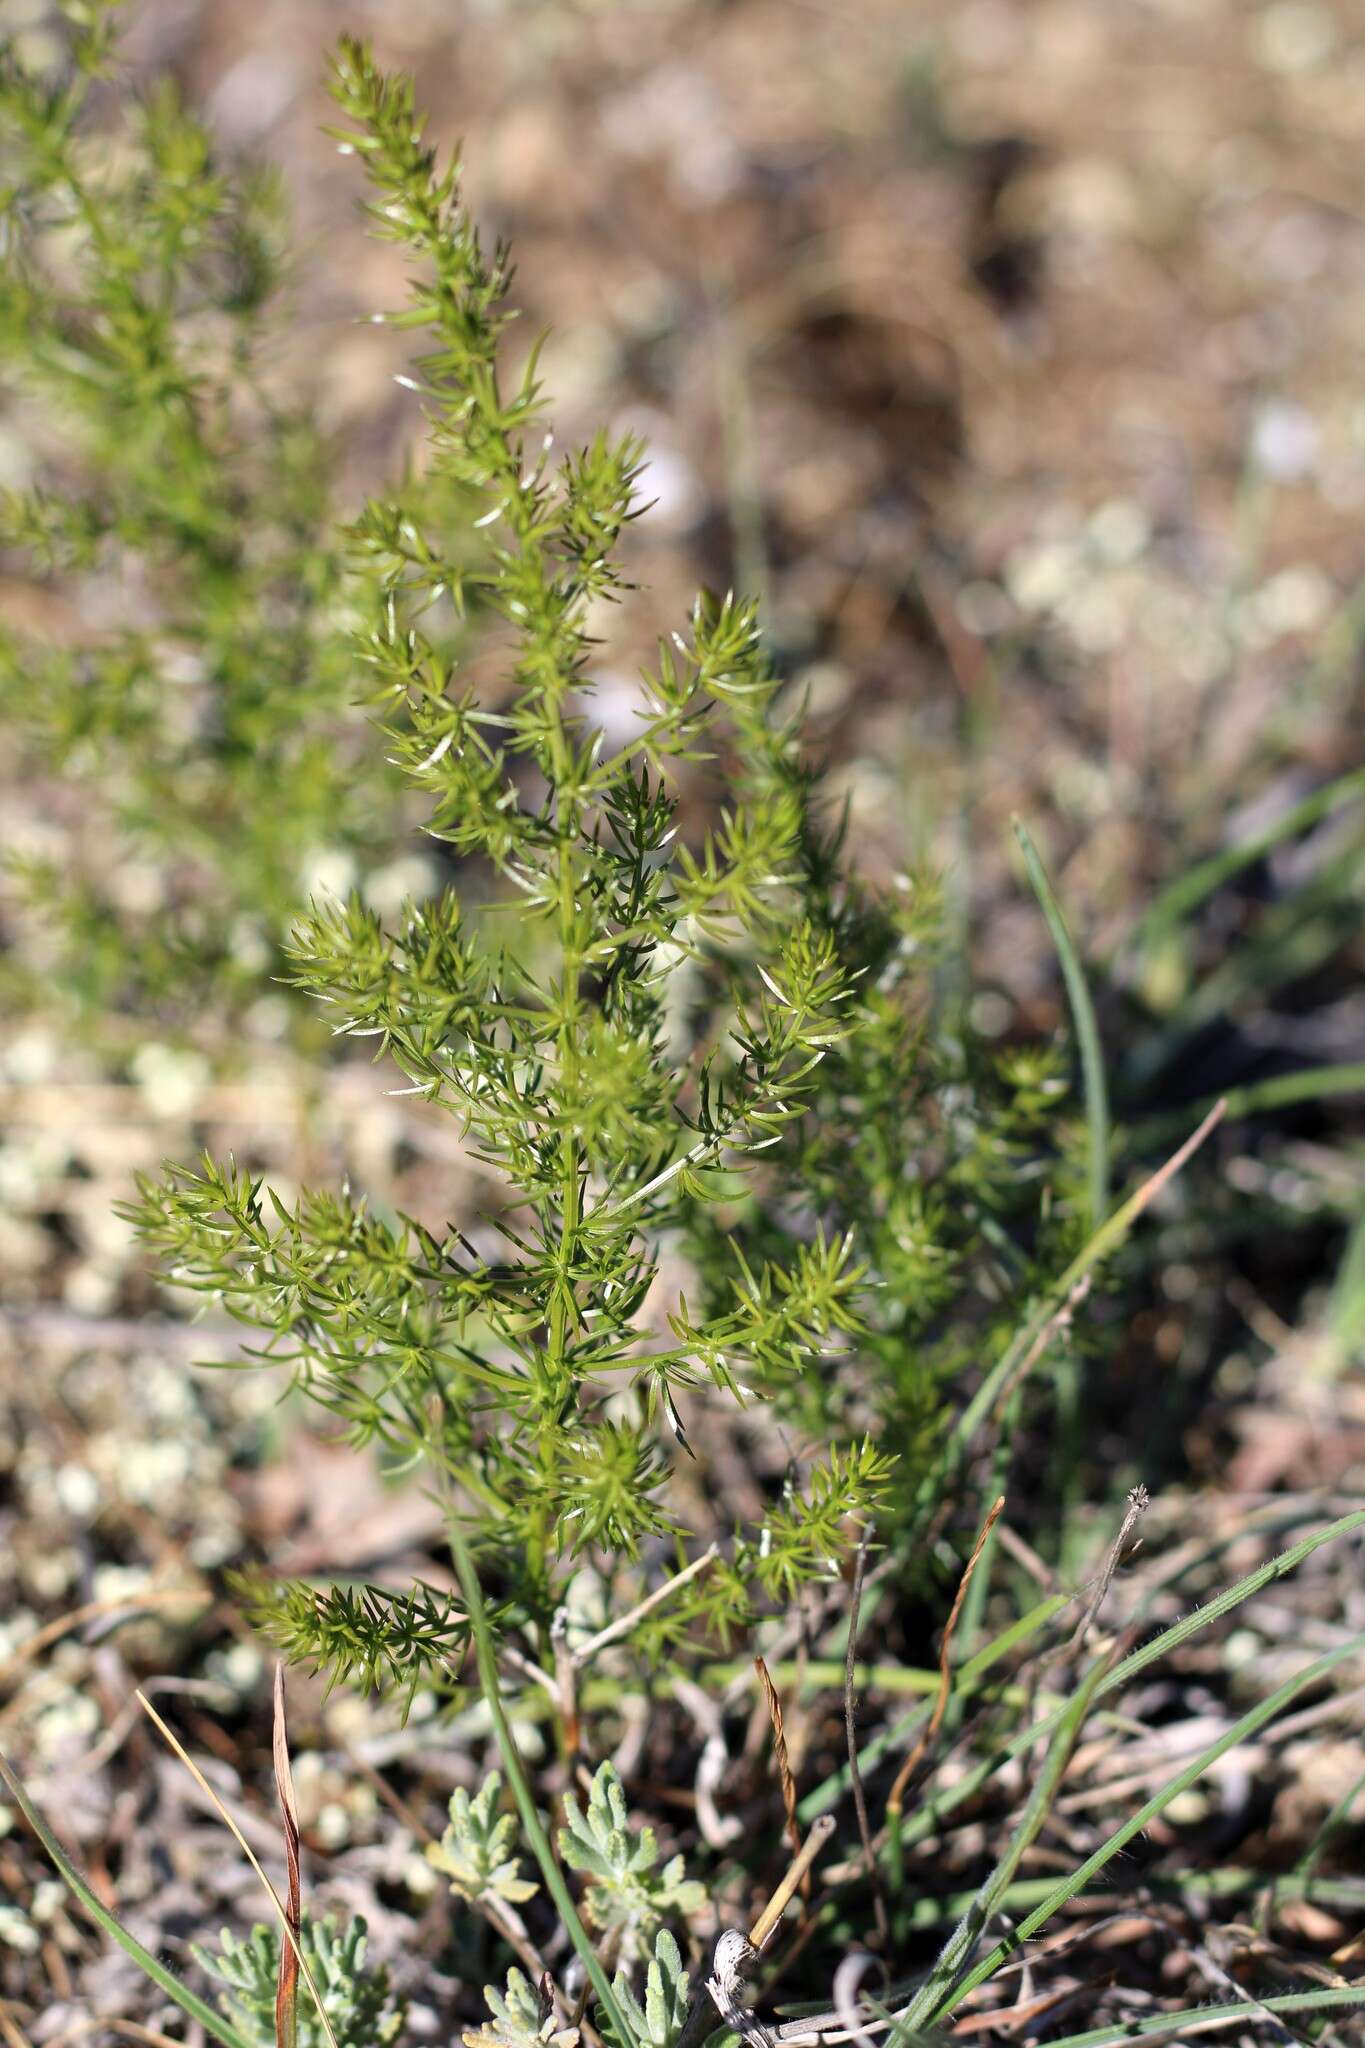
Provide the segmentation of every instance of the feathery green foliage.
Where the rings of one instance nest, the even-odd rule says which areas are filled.
[[[448,1111],[507,1192],[484,1244],[372,1213],[352,1194],[307,1193],[288,1206],[235,1166],[211,1162],[143,1188],[138,1220],[178,1283],[218,1299],[359,1442],[422,1458],[452,1485],[471,1530],[509,1583],[515,1611],[546,1639],[569,1559],[588,1553],[615,1567],[679,1525],[663,1496],[684,1400],[707,1385],[740,1402],[784,1400],[816,1361],[834,1375],[863,1324],[852,1240],[815,1217],[782,1259],[733,1257],[705,1315],[680,1292],[670,1309],[653,1307],[662,1246],[802,1120],[827,1057],[843,1041],[859,975],[819,907],[834,883],[813,881],[806,782],[749,606],[706,599],[643,683],[636,743],[613,749],[590,717],[595,622],[625,586],[616,544],[634,514],[639,446],[602,437],[552,466],[533,356],[509,384],[501,359],[508,257],[484,246],[423,135],[409,84],[380,75],[361,45],[344,44],[335,89],[377,194],[373,219],[423,265],[401,325],[429,332],[417,376],[431,422],[431,468],[438,481],[485,502],[486,566],[393,503],[369,505],[352,533],[368,615],[360,640],[391,747],[432,807],[430,830],[503,884],[503,901],[480,916],[449,892],[388,928],[360,898],[314,905],[288,947],[292,979],[325,1003],[337,1031],[373,1038],[429,1100]],[[753,1593],[781,1596],[837,1559],[845,1524],[870,1514],[890,1479],[891,1459],[859,1439],[827,1456],[737,1547],[733,1565],[672,1618],[732,1626]],[[272,1630],[293,1652],[375,1678],[439,1661],[426,1610],[381,1616],[369,1596],[319,1603],[292,1591],[276,1599]],[[475,700],[428,631],[432,607],[476,592],[516,635],[507,688],[494,704]],[[679,840],[672,774],[722,743],[769,762],[698,845]],[[709,979],[715,986],[679,1041],[678,1005]]]
[[[135,1215],[179,1285],[223,1307],[356,1444],[423,1475],[449,1505],[460,1592],[243,1580],[258,1620],[288,1655],[387,1693],[452,1683],[471,1644],[527,1842],[588,1980],[580,2007],[513,1968],[468,2048],[576,2048],[589,1997],[609,2048],[677,2048],[692,1996],[674,1933],[712,1901],[631,1817],[616,1766],[602,1762],[583,1803],[563,1791],[558,1863],[504,1711],[480,1574],[499,1584],[498,1629],[527,1639],[515,1667],[553,1699],[567,1781],[578,1752],[575,1575],[588,1561],[613,1616],[692,1534],[669,1481],[705,1406],[785,1425],[793,1455],[765,1508],[581,1653],[628,1638],[645,1661],[747,1629],[762,1604],[792,1609],[875,1516],[892,1537],[922,1536],[985,1429],[1007,1442],[1019,1388],[1146,1202],[1141,1192],[1109,1212],[1109,1129],[1095,1018],[1061,910],[1027,841],[1031,872],[1061,950],[1084,1056],[1089,1135],[1071,1120],[1061,1051],[991,1047],[940,997],[937,890],[918,875],[877,899],[848,872],[793,701],[764,653],[752,605],[705,594],[641,676],[635,737],[623,746],[592,713],[597,638],[624,595],[644,450],[605,435],[555,461],[535,361],[509,350],[508,254],[486,249],[416,115],[411,87],[344,42],[334,88],[374,189],[373,221],[413,262],[413,301],[393,324],[424,336],[415,382],[431,427],[427,481],[371,501],[349,530],[350,582],[326,530],[327,447],[306,411],[279,409],[257,367],[280,251],[266,187],[216,165],[205,134],[165,92],[149,96],[113,169],[98,164],[86,95],[110,62],[110,7],[80,7],[63,76],[0,74],[0,126],[20,168],[6,194],[4,333],[27,407],[64,412],[72,431],[51,456],[60,485],[12,495],[0,536],[45,573],[136,571],[144,609],[96,646],[0,646],[0,686],[45,773],[108,771],[128,844],[183,854],[185,898],[169,921],[126,902],[70,989],[105,1006],[164,997],[172,979],[255,974],[319,844],[363,854],[384,837],[338,717],[362,668],[391,754],[461,872],[461,887],[386,920],[365,893],[314,901],[282,950],[291,981],[453,1121],[498,1192],[470,1233],[376,1212],[349,1188],[283,1199],[228,1160],[144,1183]],[[1032,1901],[1023,1924],[978,1954],[1044,1824],[1092,1707],[1307,1550],[1302,1545],[1119,1663],[1102,1654],[1028,1729],[1007,1720],[1032,1688],[982,1686],[986,1673],[1058,1614],[1059,1594],[957,1665],[951,1706],[986,1709],[912,1820],[866,1851],[909,1929],[903,1856],[1044,1735],[1052,1744],[1013,1831],[891,2035],[923,2040],[1225,1753],[1362,1650],[1356,1637],[1284,1681]],[[496,1773],[455,1797],[430,1863],[522,1954],[519,1907],[535,1899]],[[279,1935],[264,1928],[199,1959],[225,1988],[218,2021],[103,1909],[47,1831],[65,1882],[169,1996],[223,2041],[274,2039]],[[365,1971],[363,1923],[305,1922],[304,1948],[341,2048],[381,2048],[404,2024],[384,1972]],[[453,660],[457,621],[475,604],[500,618],[510,650],[502,682],[475,694]],[[30,864],[78,948],[108,923],[98,876],[59,885]],[[687,837],[680,794],[722,783],[710,828]],[[1231,867],[1223,856],[1151,927],[1157,938]],[[805,1795],[803,1819],[841,1796],[843,1773]],[[864,1765],[939,1714],[926,1703]],[[301,2000],[304,2044],[323,2031]]]
[[[641,1642],[660,1655],[701,1632],[727,1641],[761,1609],[836,1571],[852,1531],[886,1507],[898,1519],[942,1467],[953,1379],[969,1363],[999,1361],[1085,1233],[1082,1138],[1057,1130],[1067,1088],[1058,1051],[992,1050],[934,1004],[939,901],[920,877],[876,899],[849,875],[801,739],[802,714],[766,657],[752,605],[705,595],[641,677],[635,737],[619,744],[592,715],[597,637],[628,588],[622,545],[639,508],[640,445],[603,435],[555,460],[533,350],[511,368],[508,252],[486,249],[459,196],[459,172],[426,142],[410,81],[383,75],[361,43],[343,42],[335,70],[343,143],[370,176],[374,230],[412,258],[411,304],[392,323],[424,338],[412,381],[427,411],[432,484],[478,512],[485,553],[401,501],[372,501],[351,529],[363,661],[390,750],[428,804],[430,832],[460,855],[469,884],[385,922],[361,896],[314,902],[287,946],[291,979],[323,1004],[336,1032],[372,1041],[428,1103],[446,1112],[501,1192],[476,1237],[372,1212],[359,1194],[312,1191],[288,1204],[229,1161],[143,1183],[135,1217],[178,1285],[219,1302],[359,1444],[436,1476],[543,1660],[574,1561],[591,1560],[612,1588],[642,1554],[687,1538],[668,1484],[696,1405],[763,1406],[797,1433],[787,1484],[757,1525],[735,1529],[723,1559],[649,1616]],[[428,1597],[257,1586],[256,1612],[278,1644],[332,1673],[405,1686],[444,1676],[466,1633]],[[503,684],[474,693],[431,624],[475,601],[505,622],[510,646]],[[725,794],[707,830],[683,836],[680,780],[723,773]]]

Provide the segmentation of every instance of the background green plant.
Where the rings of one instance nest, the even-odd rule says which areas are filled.
[[[227,158],[166,76],[134,95],[118,70],[118,0],[70,8],[66,45],[37,68],[8,45],[0,62],[0,377],[31,476],[0,499],[0,545],[46,606],[45,623],[0,631],[0,712],[27,779],[50,782],[58,810],[84,813],[57,853],[33,830],[13,839],[6,860],[16,928],[4,959],[8,1001],[30,1007],[65,1002],[85,1034],[135,1041],[149,1018],[164,1028],[218,1030],[273,981],[287,924],[314,873],[372,870],[405,839],[401,794],[357,710],[343,554],[335,534],[336,451],[311,402],[275,376],[270,353],[292,269],[279,179],[264,167]]]
[[[407,2016],[402,2003],[393,1997],[387,1968],[366,1966],[367,1927],[359,1916],[341,1927],[333,1917],[304,1917],[299,1932],[300,1947],[326,2014],[335,2048],[390,2048],[402,2038]],[[195,1948],[195,1961],[221,1988],[216,1995],[224,2015],[252,2048],[277,2048],[276,1995],[281,1939],[279,1929],[257,1924],[245,1941],[224,1930],[215,1949]],[[311,1992],[302,1991],[297,2002],[297,2048],[330,2048]]]

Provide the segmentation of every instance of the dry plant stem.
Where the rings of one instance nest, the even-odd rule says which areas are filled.
[[[13,2017],[8,2004],[0,2000],[0,2038],[3,2038],[7,2048],[31,2048],[31,2044]]]
[[[275,2018],[277,2048],[295,2048],[297,2037],[297,1995],[301,1917],[300,1829],[288,1750],[283,1663],[277,1662],[274,1675],[272,1749],[275,1782],[283,1824],[287,1869],[287,1942],[281,1943],[278,1967]]]
[[[1302,2048],[1317,2048],[1312,2037],[1289,2025],[1267,2010],[1261,1998],[1232,1975],[1203,1943],[1190,1944],[1190,1953],[1212,1985],[1247,2003],[1251,2008],[1264,2016],[1271,2030],[1271,2038],[1282,2043],[1300,2043]]]
[[[515,1953],[536,1983],[547,1974],[547,1965],[542,1954],[531,1940],[524,1924],[515,1910],[493,1896],[480,1902],[479,1908],[490,1925]]]
[[[542,1689],[558,1706],[559,1688],[555,1678],[532,1659],[507,1642],[501,1646],[503,1657],[509,1666],[529,1681]]]
[[[1331,1962],[1339,1966],[1356,1959],[1365,1949],[1365,1931],[1331,1953]]]
[[[998,1416],[1010,1394],[1039,1360],[1057,1326],[1056,1318],[1069,1314],[1077,1302],[1079,1286],[1126,1236],[1160,1191],[1196,1153],[1226,1114],[1226,1102],[1220,1098],[1190,1137],[1097,1230],[1057,1283],[1058,1304],[1034,1326],[1027,1326],[985,1380],[952,1430],[952,1471],[956,1471],[984,1421]],[[931,1517],[932,1507],[919,1500],[926,1521]],[[932,1496],[932,1506],[940,1501],[937,1490]]]
[[[787,1905],[819,1853],[834,1831],[835,1822],[832,1815],[824,1815],[813,1824],[804,1844],[793,1860],[781,1882],[748,1932],[748,1941],[758,1953],[765,1948],[780,1922]]]
[[[1005,1507],[1006,1497],[1002,1494],[995,1501],[985,1517],[962,1575],[944,1631],[939,1657],[939,1684],[931,1716],[924,1731],[901,1767],[887,1800],[886,1811],[888,1818],[899,1818],[907,1785],[914,1770],[936,1736],[947,1708],[951,1690],[951,1649],[954,1631],[974,1573],[992,1529]]]
[[[159,2031],[128,2020],[114,2019],[103,2022],[116,2033],[130,2040],[145,2044],[147,2048],[183,2048],[181,2044]]]
[[[868,1878],[873,1890],[876,1944],[884,1950],[889,1942],[889,1926],[881,1877],[872,1841],[866,1798],[858,1758],[854,1711],[854,1684],[859,1619],[870,1532],[865,1530],[858,1543],[851,1594],[843,1694],[845,1731],[856,1814]]]
[[[1008,1402],[1017,1389],[1030,1374],[1055,1337],[1070,1327],[1076,1310],[1089,1295],[1093,1275],[1086,1273],[1077,1280],[1064,1299],[1043,1325],[1014,1372],[1000,1389],[992,1417],[998,1424]]]
[[[754,1661],[767,1706],[772,1729],[775,1756],[783,1799],[787,1838],[794,1855],[799,1854],[801,1845],[800,1831],[796,1816],[796,1790],[787,1747],[782,1705],[763,1658],[757,1655]],[[808,1870],[802,1880],[801,1893],[803,1904],[808,1904],[811,1890],[811,1878]]]
[[[1139,1484],[1129,1492],[1125,1510],[1118,1533],[1110,1547],[1090,1598],[1070,1641],[1069,1648],[1075,1649],[1082,1645],[1103,1603],[1134,1527],[1150,1505],[1150,1496],[1145,1485]]]
[[[632,1632],[641,1619],[672,1596],[676,1591],[706,1570],[719,1554],[719,1547],[713,1543],[706,1551],[626,1614],[613,1622],[573,1652],[573,1664],[580,1668],[611,1643]]]
[[[835,1829],[834,1816],[825,1813],[814,1822],[804,1844],[765,1907],[749,1929],[747,1937],[749,1948],[756,1954],[762,1953],[780,1924],[787,1905]],[[698,2048],[712,2028],[712,2013],[728,2019],[717,2005],[705,1982],[694,1997],[673,2048]],[[815,1928],[815,1921],[809,1919],[797,1937],[799,1943]],[[722,1935],[715,1952],[718,1959],[724,1944],[735,1939],[733,1933]],[[713,1969],[720,1975],[717,1961],[713,1958]]]
[[[304,1979],[313,1998],[322,2027],[331,2048],[338,2048],[335,2035],[310,1968],[291,1926],[289,1913],[232,1815],[169,1727],[140,1689],[136,1696],[153,1724],[218,1813],[240,1847],[276,1909],[288,1945],[293,1951]]]
[[[955,2038],[1002,2030],[1013,2033],[1029,2021],[1057,2011],[1076,2001],[1080,1994],[1074,1989],[1068,1988],[1037,1996],[1009,2007],[997,2008],[959,2020],[952,2031]]]
[[[1002,1521],[999,1526],[999,1542],[1034,1580],[1045,1595],[1052,1595],[1057,1589],[1056,1575],[1027,1542],[1009,1523]]]

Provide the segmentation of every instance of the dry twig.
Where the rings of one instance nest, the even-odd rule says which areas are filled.
[[[974,1573],[992,1529],[1005,1506],[1005,1497],[1002,1493],[996,1500],[985,1517],[959,1583],[942,1638],[939,1663],[939,1683],[932,1713],[924,1731],[900,1768],[888,1798],[886,1809],[888,1816],[900,1814],[906,1787],[914,1770],[937,1735],[947,1708],[951,1690],[951,1649],[954,1631]]]
[[[136,1696],[154,1725],[233,1835],[274,1905],[289,1946],[293,1951],[304,1979],[314,2000],[319,2018],[331,2048],[339,2047],[310,1967],[291,1926],[289,1913],[233,1816],[170,1728],[140,1690]]]
[[[1150,1504],[1150,1496],[1145,1485],[1140,1484],[1129,1491],[1125,1511],[1117,1534],[1107,1553],[1090,1598],[1074,1632],[1068,1647],[1074,1649],[1082,1644],[1102,1605],[1133,1529]]]
[[[774,1750],[784,1805],[786,1833],[793,1855],[800,1854],[801,1839],[796,1810],[797,1800],[795,1781],[789,1759],[782,1706],[764,1659],[759,1655],[753,1660],[764,1694],[772,1727]],[[811,1886],[810,1874],[808,1870],[802,1881],[801,1893],[804,1903],[809,1901]]]
[[[274,1674],[272,1750],[275,1782],[283,1825],[287,1870],[287,1941],[281,1943],[277,1977],[275,2024],[278,2048],[295,2048],[297,2037],[297,1992],[300,1956],[301,1908],[300,1838],[297,1806],[288,1751],[283,1663],[277,1661]]]

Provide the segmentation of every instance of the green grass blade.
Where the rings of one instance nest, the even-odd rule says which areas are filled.
[[[452,1516],[447,1535],[466,1604],[483,1694],[489,1710],[495,1735],[528,1842],[538,1862],[549,1893],[580,1956],[603,2013],[621,2043],[629,2043],[637,2038],[624,2016],[583,1924],[541,1820],[502,1702],[495,1648],[477,1572],[465,1538]]]
[[[1061,908],[1040,857],[1024,823],[1017,816],[1011,821],[1021,848],[1029,880],[1043,912],[1058,955],[1072,1013],[1080,1053],[1087,1120],[1089,1168],[1089,1205],[1092,1230],[1099,1231],[1109,1205],[1110,1118],[1103,1057],[1094,1008],[1081,962]]]
[[[1332,1352],[1327,1375],[1334,1376],[1356,1361],[1365,1351],[1365,1214],[1361,1214],[1350,1232],[1333,1287],[1327,1320]]]
[[[945,1944],[930,1973],[902,2015],[902,2024],[913,2032],[940,2011],[951,2011],[955,2001],[952,1988],[1015,1876],[1022,1858],[1044,1825],[1105,1670],[1105,1658],[1096,1661],[1065,1708],[1028,1803],[1006,1849]]]
[[[1321,1546],[1365,1528],[1365,1508],[1347,1514],[1290,1547],[1166,1629],[1119,1663],[1097,1687],[1097,1702],[1278,1579],[1284,1577]],[[1053,1732],[1066,1708],[1061,1707],[1031,1724],[904,1821],[903,1842],[908,1845],[936,1832],[944,1817],[975,1794],[988,1779],[1007,1762]],[[804,1822],[833,1806],[841,1792],[838,1773],[812,1791],[798,1809],[798,1817]],[[859,1756],[865,1772],[873,1760],[870,1745]],[[876,1737],[884,1745],[876,1753],[879,1757],[890,1744]],[[894,1732],[905,1733],[905,1722]]]
[[[1250,1999],[1119,2021],[1052,2041],[1048,2048],[1123,2048],[1123,2044],[1139,2041],[1169,2042],[1176,2048],[1176,2038],[1239,2023],[1247,2025],[1266,2013],[1278,2016],[1309,2015],[1346,2011],[1365,2006],[1365,1985],[1352,1985]]]
[[[1099,1701],[1296,1566],[1321,1545],[1365,1526],[1365,1511],[1357,1509],[1257,1569],[1129,1655],[1102,1681],[1095,1694]],[[904,1825],[903,1840],[907,1846],[936,1832],[944,1816],[972,1797],[1002,1765],[1054,1731],[1065,1709],[1060,1707],[1023,1730],[942,1793],[926,1801]]]
[[[169,1998],[225,2048],[250,2048],[250,2044],[225,2018],[192,1991],[133,1936],[94,1893],[3,1756],[0,1756],[0,1778],[70,1891],[97,1924]]]
[[[1354,1636],[1286,1681],[1177,1773],[1121,1825],[1074,1872],[1054,1886],[1049,1895],[957,1982],[931,2013],[934,2020],[946,2019],[960,2002],[1008,1961],[1050,1918],[1080,1892],[1134,1837],[1142,1833],[1178,1795],[1189,1788],[1222,1756],[1248,1739],[1310,1686],[1365,1649],[1364,1633]]]
[[[1009,1625],[954,1673],[954,1694],[966,1701],[994,1664],[1032,1636],[1072,1602],[1069,1595],[1057,1594],[1048,1596]],[[860,1767],[867,1775],[886,1754],[905,1745],[918,1731],[931,1708],[925,1703],[870,1739],[859,1754]],[[851,1771],[846,1763],[807,1795],[798,1807],[798,1817],[804,1826],[833,1808],[851,1785]],[[806,1679],[834,1686],[842,1683],[842,1667],[810,1664],[803,1668]],[[795,1663],[771,1668],[775,1684],[794,1684],[804,1673]],[[916,1673],[913,1689],[932,1696],[939,1683],[938,1672]],[[855,1682],[861,1687],[878,1686],[878,1667],[873,1667],[861,1676],[855,1670]]]
[[[1297,1103],[1342,1095],[1365,1094],[1365,1062],[1302,1069],[1228,1091],[1221,1097],[1227,1118],[1247,1116]],[[1166,1144],[1174,1131],[1212,1105],[1208,1101],[1145,1120],[1133,1127],[1124,1150],[1134,1154]]]
[[[1222,1114],[1218,1106],[1160,1169],[1146,1180],[1095,1231],[1008,1346],[950,1430],[936,1460],[916,1491],[911,1536],[923,1529],[964,1460],[974,1436],[1016,1376],[1045,1351],[1048,1325],[1059,1322],[1091,1274],[1122,1244],[1151,1200],[1202,1144]]]
[[[1256,834],[1195,864],[1156,897],[1123,943],[1125,947],[1145,948],[1180,922],[1228,880],[1258,860],[1284,840],[1306,830],[1357,796],[1365,796],[1365,769],[1359,769],[1334,780],[1289,809]]]

